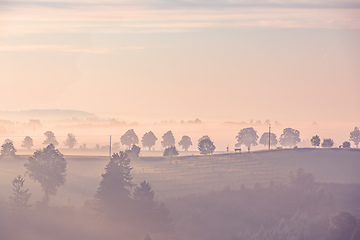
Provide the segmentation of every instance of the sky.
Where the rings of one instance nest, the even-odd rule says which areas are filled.
[[[227,0],[149,0],[106,0],[102,1],[84,0],[61,0],[55,1],[33,0],[1,0],[0,5],[0,110],[52,109],[73,109],[87,111],[100,115],[136,119],[140,122],[167,119],[201,119],[221,121],[248,121],[252,119],[295,122],[341,122],[360,123],[360,113],[358,109],[360,101],[360,1],[326,0],[307,1],[303,0]]]

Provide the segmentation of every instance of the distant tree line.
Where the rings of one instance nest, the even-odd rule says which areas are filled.
[[[301,142],[300,133],[297,129],[289,128],[284,129],[278,141],[276,134],[271,132],[264,132],[259,139],[257,131],[252,127],[242,129],[237,133],[235,147],[245,146],[250,153],[251,147],[261,144],[269,148],[275,148],[278,144],[282,147],[294,148]],[[116,151],[120,150],[120,143],[127,147],[126,152],[133,157],[139,157],[141,149],[138,145],[139,143],[139,139],[134,130],[130,129],[122,135],[119,142],[115,142],[112,146],[113,150]],[[164,149],[163,156],[170,157],[179,155],[179,153],[175,145],[175,138],[171,130],[168,130],[162,137],[161,145]],[[216,148],[213,141],[206,134],[198,140],[197,147],[201,155],[212,154]],[[360,131],[358,127],[355,127],[353,131],[350,132],[349,141],[344,141],[338,148],[351,148],[351,141],[358,149],[360,142]],[[141,140],[142,146],[150,151],[153,149],[158,139],[152,131],[149,131],[144,134]],[[334,141],[330,138],[325,138],[321,141],[320,136],[316,135],[310,139],[311,146],[316,147],[330,148],[334,147]],[[7,156],[14,157],[17,151],[12,140],[6,139],[4,143],[1,147],[1,157],[5,157]],[[46,146],[50,144],[56,146],[60,145],[52,131],[47,131],[43,134],[46,136],[42,144]],[[193,142],[189,136],[183,135],[177,145],[187,152],[192,145],[193,147]],[[65,141],[63,142],[66,147],[73,149],[78,143],[74,133],[69,133]],[[31,149],[34,145],[33,140],[30,136],[26,136],[23,140],[21,146],[26,149]],[[81,144],[79,149],[85,149],[87,148],[86,144]],[[97,144],[94,149],[99,149],[104,148]]]

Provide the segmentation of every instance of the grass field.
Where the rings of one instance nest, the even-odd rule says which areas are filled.
[[[206,156],[194,155],[169,158],[157,157],[143,157],[132,160],[134,182],[139,183],[144,180],[150,182],[158,199],[163,199],[191,194],[204,193],[210,191],[220,190],[227,186],[237,189],[244,185],[250,187],[257,182],[266,186],[270,181],[279,182],[286,181],[287,176],[290,171],[296,171],[300,166],[306,171],[314,174],[316,181],[326,183],[360,184],[360,150],[354,149],[318,149],[287,149],[237,154],[215,154]],[[57,196],[53,197],[53,201],[64,203],[70,199],[75,204],[82,204],[84,200],[92,198],[98,187],[101,176],[108,161],[108,157],[100,156],[65,156],[68,163],[67,170],[67,180],[65,185],[59,189]],[[23,165],[27,160],[27,156],[21,156],[16,159],[0,159],[0,179],[1,199],[6,200],[11,193],[11,180],[16,176],[25,172]],[[33,194],[33,198],[40,199],[42,194],[38,184],[25,177],[27,186]]]

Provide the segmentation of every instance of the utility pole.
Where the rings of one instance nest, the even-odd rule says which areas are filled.
[[[269,124],[269,142],[268,149],[270,150],[271,149],[270,144],[271,140],[270,142],[271,137],[270,139],[271,133],[271,124]]]
[[[110,140],[109,153],[109,158],[111,158],[111,134],[110,136]]]

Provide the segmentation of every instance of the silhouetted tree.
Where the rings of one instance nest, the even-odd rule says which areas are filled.
[[[175,139],[173,135],[172,131],[169,131],[165,133],[162,137],[163,141],[161,143],[164,148],[171,147],[171,146],[175,146]]]
[[[1,147],[1,155],[2,157],[7,156],[11,156],[11,157],[15,156],[16,151],[17,151],[14,146],[12,141],[8,141],[4,143]]]
[[[142,138],[141,142],[142,142],[143,147],[148,147],[150,152],[151,149],[155,144],[158,139],[157,138],[152,131],[148,131],[150,132],[145,133]]]
[[[358,148],[360,141],[360,131],[358,127],[356,127],[355,126],[354,131],[350,132],[350,141],[353,141],[356,147]]]
[[[342,147],[345,148],[350,148],[351,147],[351,143],[349,141],[345,141],[344,143],[343,141]]]
[[[164,231],[168,229],[171,224],[171,220],[169,217],[168,211],[164,204],[160,203],[155,200],[155,194],[151,187],[149,183],[145,181],[140,183],[140,187],[136,187],[133,195],[134,197],[134,202],[136,207],[136,211],[139,219],[143,221],[142,227],[149,231],[153,232],[160,231]]]
[[[189,147],[192,146],[192,142],[190,137],[188,136],[186,136],[184,135],[178,144],[186,151],[188,151]]]
[[[72,149],[77,143],[77,141],[75,137],[72,133],[69,133],[67,137],[66,141],[64,141],[64,145],[70,149]]]
[[[236,145],[238,147],[242,146],[240,145],[245,145],[248,149],[250,152],[250,147],[252,146],[256,146],[257,144],[258,136],[256,131],[251,127],[249,128],[245,128],[239,131],[238,136],[237,134],[236,138],[238,142]]]
[[[31,179],[40,183],[42,189],[45,194],[43,200],[46,205],[49,199],[50,195],[55,195],[59,187],[65,184],[66,178],[66,169],[67,163],[62,154],[58,151],[52,143],[46,147],[33,153],[33,156],[29,157],[28,162],[24,164]]]
[[[132,157],[138,158],[140,153],[141,149],[140,147],[136,145],[132,145],[131,149],[130,150],[126,150],[125,152],[128,156],[129,158],[130,156],[130,160]]]
[[[341,211],[339,211],[334,215],[330,217],[330,226],[329,231],[330,239],[333,240],[345,240],[350,239],[351,236],[353,232],[357,226],[357,221],[355,217],[351,214],[347,212]]]
[[[30,136],[26,136],[22,142],[21,148],[22,147],[27,149],[31,149],[32,146],[33,148],[33,140]]]
[[[163,155],[163,156],[168,157],[177,156],[179,154],[175,146],[173,146],[165,148]]]
[[[321,143],[320,137],[317,135],[316,135],[312,137],[311,140],[311,144],[313,147],[317,147],[320,146],[320,141]]]
[[[297,143],[300,143],[301,139],[300,138],[300,133],[298,130],[290,128],[286,128],[283,130],[283,134],[280,137],[279,144],[285,147],[288,146],[288,147],[292,147],[296,146]]]
[[[322,144],[320,145],[324,148],[329,148],[333,147],[334,143],[333,140],[329,138],[330,139],[324,139]]]
[[[202,137],[198,140],[198,148],[201,154],[207,155],[208,154],[212,154],[216,148],[211,139],[206,135]]]
[[[129,129],[131,130],[128,130],[125,134],[121,136],[120,140],[122,144],[123,145],[129,146],[128,147],[129,149],[132,145],[136,144],[140,143],[139,142],[138,138],[133,129]]]
[[[269,144],[269,132],[265,132],[261,137],[259,141],[259,143],[265,146],[268,146]],[[277,144],[277,138],[276,134],[272,133],[270,133],[270,146],[271,146],[275,147]]]
[[[130,165],[130,159],[126,153],[120,151],[119,153],[115,153],[111,156],[110,160],[105,169],[105,173],[101,175],[102,179],[99,187],[95,195],[96,203],[98,209],[102,211],[110,217],[115,218],[119,220],[122,218],[126,218],[127,214],[131,215],[131,190],[134,185],[132,181],[132,177],[131,172],[132,168]],[[124,216],[119,216],[118,214],[122,214]]]
[[[47,137],[46,138],[43,143],[43,145],[47,145],[45,146],[52,144],[55,146],[59,145],[58,144],[58,143],[54,134],[52,131],[48,131],[43,134]]]
[[[31,205],[28,204],[29,198],[30,200],[31,195],[32,194],[28,193],[28,189],[24,190],[23,191],[23,186],[25,181],[20,175],[15,178],[12,181],[13,188],[13,192],[12,196],[10,196],[9,200],[12,213],[16,216],[21,216],[25,214],[28,210],[28,209]]]

